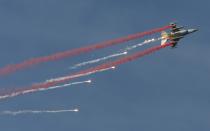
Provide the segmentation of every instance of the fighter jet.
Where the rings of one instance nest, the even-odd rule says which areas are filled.
[[[168,41],[172,42],[173,44],[172,48],[173,47],[177,47],[176,46],[180,39],[184,38],[186,34],[187,35],[193,33],[199,30],[197,29],[184,29],[184,26],[181,26],[177,27],[176,23],[170,23],[171,28],[171,32],[169,33],[168,33],[164,31],[161,33],[162,41],[161,40],[161,45],[163,45]]]

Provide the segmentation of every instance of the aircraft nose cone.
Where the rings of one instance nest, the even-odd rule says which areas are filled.
[[[198,31],[198,29],[189,29],[188,32],[191,33]]]

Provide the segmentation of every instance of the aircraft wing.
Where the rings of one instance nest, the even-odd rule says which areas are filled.
[[[170,40],[174,43],[172,47],[176,47],[177,43],[180,42],[178,41],[184,37],[183,36],[179,37],[176,37]]]

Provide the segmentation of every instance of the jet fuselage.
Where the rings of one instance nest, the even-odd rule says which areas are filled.
[[[174,38],[183,38],[184,36],[197,31],[197,29],[189,29],[187,30],[182,30],[175,32],[171,32],[169,37],[173,39]]]

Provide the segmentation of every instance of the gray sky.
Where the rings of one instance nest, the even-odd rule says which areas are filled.
[[[35,57],[42,56],[79,47],[126,35],[165,25],[174,20],[177,20],[182,25],[189,27],[198,27],[200,31],[187,37],[180,42],[178,48],[174,49],[167,48],[161,51],[138,60],[121,66],[114,71],[110,71],[82,78],[77,80],[85,80],[90,78],[95,82],[91,85],[84,85],[72,86],[68,88],[25,95],[2,101],[0,101],[0,111],[8,110],[31,109],[62,109],[78,107],[82,110],[78,113],[51,114],[33,115],[5,116],[0,116],[0,129],[6,131],[44,131],[48,130],[53,131],[67,131],[71,130],[80,131],[118,131],[137,131],[141,130],[146,131],[209,131],[210,113],[210,98],[209,94],[210,90],[210,55],[208,38],[210,18],[208,16],[210,2],[206,0],[194,1],[196,0],[188,0],[184,1],[180,0],[172,1],[161,0],[157,1],[147,0],[103,0],[10,0],[1,0],[0,3],[0,60],[1,58],[0,67]],[[0,89],[11,88],[28,85],[48,79],[48,78],[60,76],[74,72],[73,70],[67,70],[68,67],[78,62],[112,53],[117,50],[126,45],[94,52],[72,58],[40,65],[36,67],[21,71],[0,79]]]

